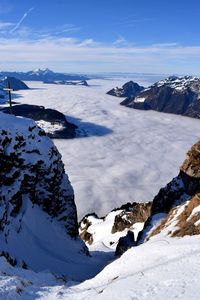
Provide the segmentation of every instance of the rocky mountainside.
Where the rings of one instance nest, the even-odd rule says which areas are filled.
[[[6,88],[8,87],[8,81],[10,84],[11,89],[15,90],[13,91],[24,90],[29,89],[29,87],[22,81],[14,77],[11,77],[7,76],[0,79],[0,85]]]
[[[154,110],[162,112],[178,114],[182,115],[196,118],[200,118],[200,105],[199,107],[200,99],[200,78],[188,76],[182,77],[172,76],[164,80],[159,81],[151,86],[147,88],[142,91],[137,95],[130,98],[130,97],[121,102],[121,104],[131,108],[147,110]]]
[[[3,104],[7,102],[8,98],[8,94],[4,89],[4,88],[8,88],[8,80],[10,84],[10,88],[14,90],[15,91],[27,89],[29,89],[29,87],[22,81],[14,77],[10,77],[4,76],[2,77],[0,73],[0,104]]]
[[[46,133],[49,137],[54,138],[63,138],[65,139],[72,138],[76,137],[76,132],[77,126],[67,121],[65,115],[58,111],[53,109],[47,109],[43,106],[31,105],[25,104],[22,104],[18,105],[13,105],[12,108],[12,113],[17,116],[20,116],[33,119],[39,127],[41,127]],[[1,110],[5,113],[11,114],[10,113],[10,108],[8,107],[3,107]]]
[[[78,238],[78,228],[76,207],[74,201],[74,195],[72,187],[66,174],[64,168],[59,152],[52,142],[46,135],[33,121],[0,113],[0,224],[0,253],[8,259],[15,265],[31,269],[35,271],[49,270],[54,273],[64,274],[71,278],[82,278],[85,270],[80,269],[80,265],[89,263],[89,257],[87,257],[88,250],[82,241]]]
[[[118,97],[126,97],[131,98],[129,97],[134,97],[140,93],[144,88],[144,87],[132,81],[128,81],[130,82],[125,83],[121,88],[117,87],[107,92],[107,94]]]
[[[155,197],[153,201],[150,216],[146,222],[143,230],[139,236],[138,243],[141,243],[157,235],[176,237],[182,237],[188,235],[200,235],[200,140],[191,149],[187,154],[186,158],[180,169],[180,173],[169,183],[163,188],[159,192]]]
[[[53,71],[47,68],[45,69],[37,69],[32,71],[24,72],[10,72],[2,71],[0,72],[0,76],[7,76],[14,77],[21,80],[30,81],[45,81],[52,80],[50,81],[63,80],[86,80],[90,79],[88,77],[84,75],[74,74],[69,74],[53,72]]]
[[[115,255],[120,255],[133,246],[139,245],[147,241],[153,237],[159,235],[163,238],[167,236],[170,237],[182,237],[188,235],[200,235],[200,140],[189,151],[177,177],[176,177],[163,188],[159,192],[155,197],[152,202],[146,203],[128,203],[119,208],[114,210],[105,217],[100,218],[95,214],[88,215],[83,218],[79,225],[80,236],[86,243],[91,250],[100,249],[106,251],[115,251]]]
[[[95,213],[87,215],[83,218],[79,224],[79,229],[80,237],[85,241],[88,246],[90,250],[100,249],[106,251],[110,250],[111,251],[115,251],[118,244],[119,238],[126,236],[128,232],[131,232],[134,240],[138,239],[137,238],[138,232],[142,230],[144,223],[148,218],[150,214],[151,202],[147,203],[132,203],[128,203],[124,205],[119,208],[115,209],[106,216],[101,218],[99,218]]]

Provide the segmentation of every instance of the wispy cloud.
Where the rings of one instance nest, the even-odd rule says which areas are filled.
[[[121,35],[120,34],[116,40],[115,40],[113,44],[119,47],[130,46],[131,45],[130,42],[129,42]]]
[[[0,21],[0,30],[5,29],[7,29],[14,25],[14,23],[8,22],[4,22]]]
[[[12,33],[19,29],[19,28],[23,22],[31,12],[32,11],[34,10],[34,7],[30,8],[27,12],[26,11],[22,17],[14,27],[11,31],[10,29],[10,33]]]
[[[173,73],[200,74],[200,45],[194,46],[184,46],[174,43],[168,43],[144,46],[132,45],[125,45],[120,47],[112,43],[103,43],[97,42],[90,38],[83,40],[71,37],[66,38],[56,37],[52,37],[35,40],[10,39],[0,38],[0,53],[1,61],[6,63],[1,63],[1,68],[7,69],[6,64],[12,64],[12,67],[17,66],[23,68],[26,63],[33,67],[42,67],[49,66],[64,71],[82,71],[86,72],[97,71],[110,71],[133,72]]]

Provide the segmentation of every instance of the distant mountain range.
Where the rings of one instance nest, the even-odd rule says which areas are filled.
[[[0,77],[6,77],[4,76],[14,77],[21,80],[30,81],[48,81],[53,80],[51,81],[60,80],[87,80],[91,79],[89,77],[85,75],[73,74],[60,73],[54,72],[51,70],[47,68],[45,69],[37,69],[32,71],[24,72],[13,72],[1,71],[0,73]]]
[[[175,76],[171,76],[163,80],[157,82],[147,88],[143,89],[134,94],[133,92],[131,96],[131,94],[119,104],[132,108],[146,110],[152,110],[169,113],[178,114],[190,117],[196,118],[200,118],[200,78],[196,77],[188,76],[179,77]],[[126,83],[121,89],[115,88],[116,93],[115,96],[120,96],[118,92],[120,90],[122,95],[124,88],[128,84],[130,85],[130,83]],[[133,83],[131,83],[132,87]]]

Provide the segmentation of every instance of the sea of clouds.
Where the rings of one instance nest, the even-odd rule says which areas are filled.
[[[85,134],[89,136],[68,140],[54,140],[55,143],[62,155],[66,170],[69,176],[75,192],[75,197],[79,218],[90,212],[95,212],[101,217],[114,208],[128,202],[142,202],[152,200],[161,187],[178,174],[180,165],[184,159],[186,153],[190,146],[200,138],[200,120],[179,116],[149,111],[141,111],[128,108],[118,105],[122,99],[106,95],[107,91],[117,85],[120,86],[126,82],[128,78],[108,78],[89,81],[90,87],[80,86],[46,85],[39,82],[28,82],[28,85],[34,89],[18,92],[19,101],[23,103],[43,105],[47,108],[57,109],[68,116],[68,120],[73,122],[79,126],[80,134]],[[147,86],[148,82],[138,77],[137,81]],[[148,83],[153,83],[151,78]]]

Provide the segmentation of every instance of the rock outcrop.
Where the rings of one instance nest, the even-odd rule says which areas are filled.
[[[12,108],[12,113],[17,116],[22,116],[28,118],[30,118],[36,121],[37,125],[43,129],[49,137],[54,138],[63,138],[65,139],[72,138],[76,137],[76,132],[77,126],[67,121],[65,116],[60,112],[56,110],[52,109],[47,109],[46,110],[44,106],[30,105],[26,104],[23,104],[19,105],[14,105]],[[10,109],[9,107],[5,107],[1,109],[5,113],[11,114],[10,113]]]
[[[171,236],[170,237],[200,234],[200,140],[191,149],[187,154],[186,158],[180,169],[180,173],[169,183],[163,188],[159,192],[155,197],[152,204],[151,214],[145,224],[143,231],[139,234],[138,243],[140,243],[151,238],[156,235]]]
[[[120,237],[119,241],[116,248],[115,255],[116,256],[120,256],[130,248],[134,246],[136,246],[136,242],[135,240],[134,233],[132,231],[128,231],[126,236]]]
[[[156,83],[140,92],[138,95],[128,98],[121,102],[121,104],[131,108],[146,110],[152,110],[169,113],[178,114],[190,117],[196,118],[200,118],[200,78],[188,76],[181,77],[172,76],[164,80],[159,81]]]
[[[117,256],[120,252],[122,255],[122,248],[129,247],[131,240],[131,245],[133,245],[133,239],[135,245],[135,240],[132,238],[130,238],[130,233],[128,234],[129,231],[133,233],[131,237],[135,236],[137,239],[137,234],[143,227],[144,223],[148,218],[150,214],[151,202],[147,203],[132,203],[128,203],[117,208],[110,212],[107,216],[100,218],[95,214],[89,214],[84,217],[79,224],[79,230],[80,236],[87,244],[91,249],[97,245],[104,250],[104,247],[108,248],[113,251],[115,251],[119,241],[120,237],[123,237],[127,235],[126,239],[122,239],[118,247]]]
[[[107,94],[118,97],[127,97],[129,98],[134,97],[140,93],[144,88],[144,87],[132,81],[128,81],[130,82],[125,83],[121,88],[117,87],[107,92]]]
[[[152,203],[151,202],[145,203],[138,203],[134,202],[131,204],[132,203],[128,203],[116,210],[122,210],[120,213],[115,216],[114,223],[112,227],[112,233],[120,232],[126,230],[124,229],[128,229],[136,223],[143,223],[147,220],[150,215],[151,207]]]
[[[0,81],[0,85],[6,88],[8,87],[8,81],[10,85],[10,88],[14,90],[14,91],[23,90],[29,89],[29,87],[22,81],[14,77],[7,76],[3,78]]]
[[[0,253],[7,253],[8,256],[12,257],[18,266],[25,264],[28,268],[38,271],[47,269],[55,273],[64,274],[71,278],[79,278],[83,275],[80,271],[80,264],[82,264],[88,252],[87,248],[78,236],[78,228],[76,206],[75,206],[73,189],[65,172],[61,157],[57,149],[52,142],[46,135],[33,121],[0,113],[0,224]]]

